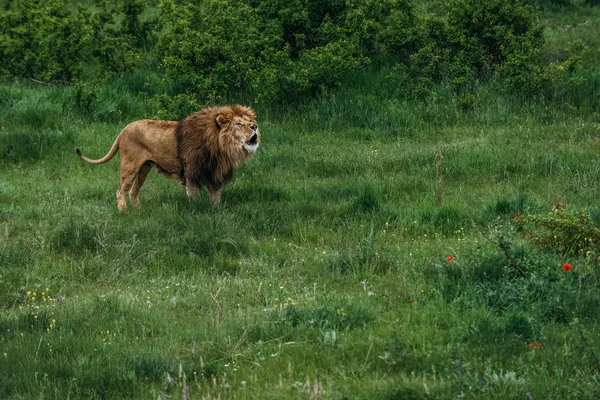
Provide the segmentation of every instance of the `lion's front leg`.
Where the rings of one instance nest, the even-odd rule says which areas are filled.
[[[222,187],[214,188],[216,187],[209,187],[209,196],[211,201],[214,206],[216,206],[220,204],[221,200]]]
[[[199,187],[195,185],[188,182],[185,186],[186,186],[186,193],[189,198],[193,198],[196,197],[200,189]]]

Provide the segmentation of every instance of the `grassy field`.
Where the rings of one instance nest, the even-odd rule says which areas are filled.
[[[114,193],[118,185],[118,160],[99,166],[83,163],[72,151],[76,145],[92,159],[104,155],[125,123],[153,115],[147,98],[129,93],[126,80],[103,85],[93,113],[82,112],[72,104],[76,89],[23,82],[0,85],[0,398],[111,399],[289,398],[338,399],[592,399],[600,396],[600,272],[596,242],[579,253],[536,239],[544,229],[534,219],[583,212],[580,222],[595,239],[600,225],[600,125],[597,113],[495,95],[492,87],[467,111],[439,87],[440,97],[423,102],[396,99],[389,91],[388,70],[355,76],[338,91],[293,110],[257,109],[263,142],[254,159],[236,169],[233,181],[224,189],[222,206],[211,208],[207,193],[190,202],[183,187],[152,172],[139,196],[143,207],[117,213]],[[549,58],[568,42],[568,35],[589,33],[588,13],[546,11]],[[566,223],[555,225],[555,243],[568,243]],[[597,101],[598,93],[584,93]]]

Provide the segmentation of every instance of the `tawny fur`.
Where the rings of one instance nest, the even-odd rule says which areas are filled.
[[[178,179],[185,185],[188,196],[193,197],[202,187],[207,186],[212,203],[216,204],[220,203],[222,187],[231,179],[234,167],[250,158],[256,150],[260,141],[260,134],[255,121],[255,114],[250,108],[241,106],[225,106],[203,109],[178,122],[172,121],[142,120],[130,123],[121,131],[108,153],[103,158],[96,160],[85,157],[77,147],[75,150],[78,156],[89,163],[100,164],[107,162],[120,152],[120,186],[116,193],[118,210],[126,208],[126,193],[133,205],[139,206],[138,194],[151,168],[168,177]]]

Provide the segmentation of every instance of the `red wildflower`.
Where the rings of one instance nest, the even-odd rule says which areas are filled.
[[[516,213],[518,214],[511,215],[510,218],[511,219],[516,223],[519,225],[524,225],[526,222],[525,215],[524,217],[522,213]]]
[[[510,218],[511,219],[516,221],[517,220],[522,216],[522,213],[516,213],[518,214],[511,215]]]
[[[563,270],[567,271],[571,271],[572,268],[570,264],[566,263],[562,266]]]
[[[529,347],[532,348],[541,348],[541,343],[537,342],[531,342],[530,344],[529,342]]]
[[[452,256],[448,256],[447,259],[448,262],[454,262],[454,258]]]

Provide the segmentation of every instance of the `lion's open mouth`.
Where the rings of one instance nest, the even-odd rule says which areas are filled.
[[[252,153],[256,152],[256,149],[257,151],[259,145],[258,142],[252,142],[254,143],[248,142],[246,142],[243,147],[247,152]]]
[[[244,148],[247,152],[252,153],[254,153],[257,149],[259,145],[258,142],[258,137],[257,133],[254,133],[248,141],[244,144]]]

